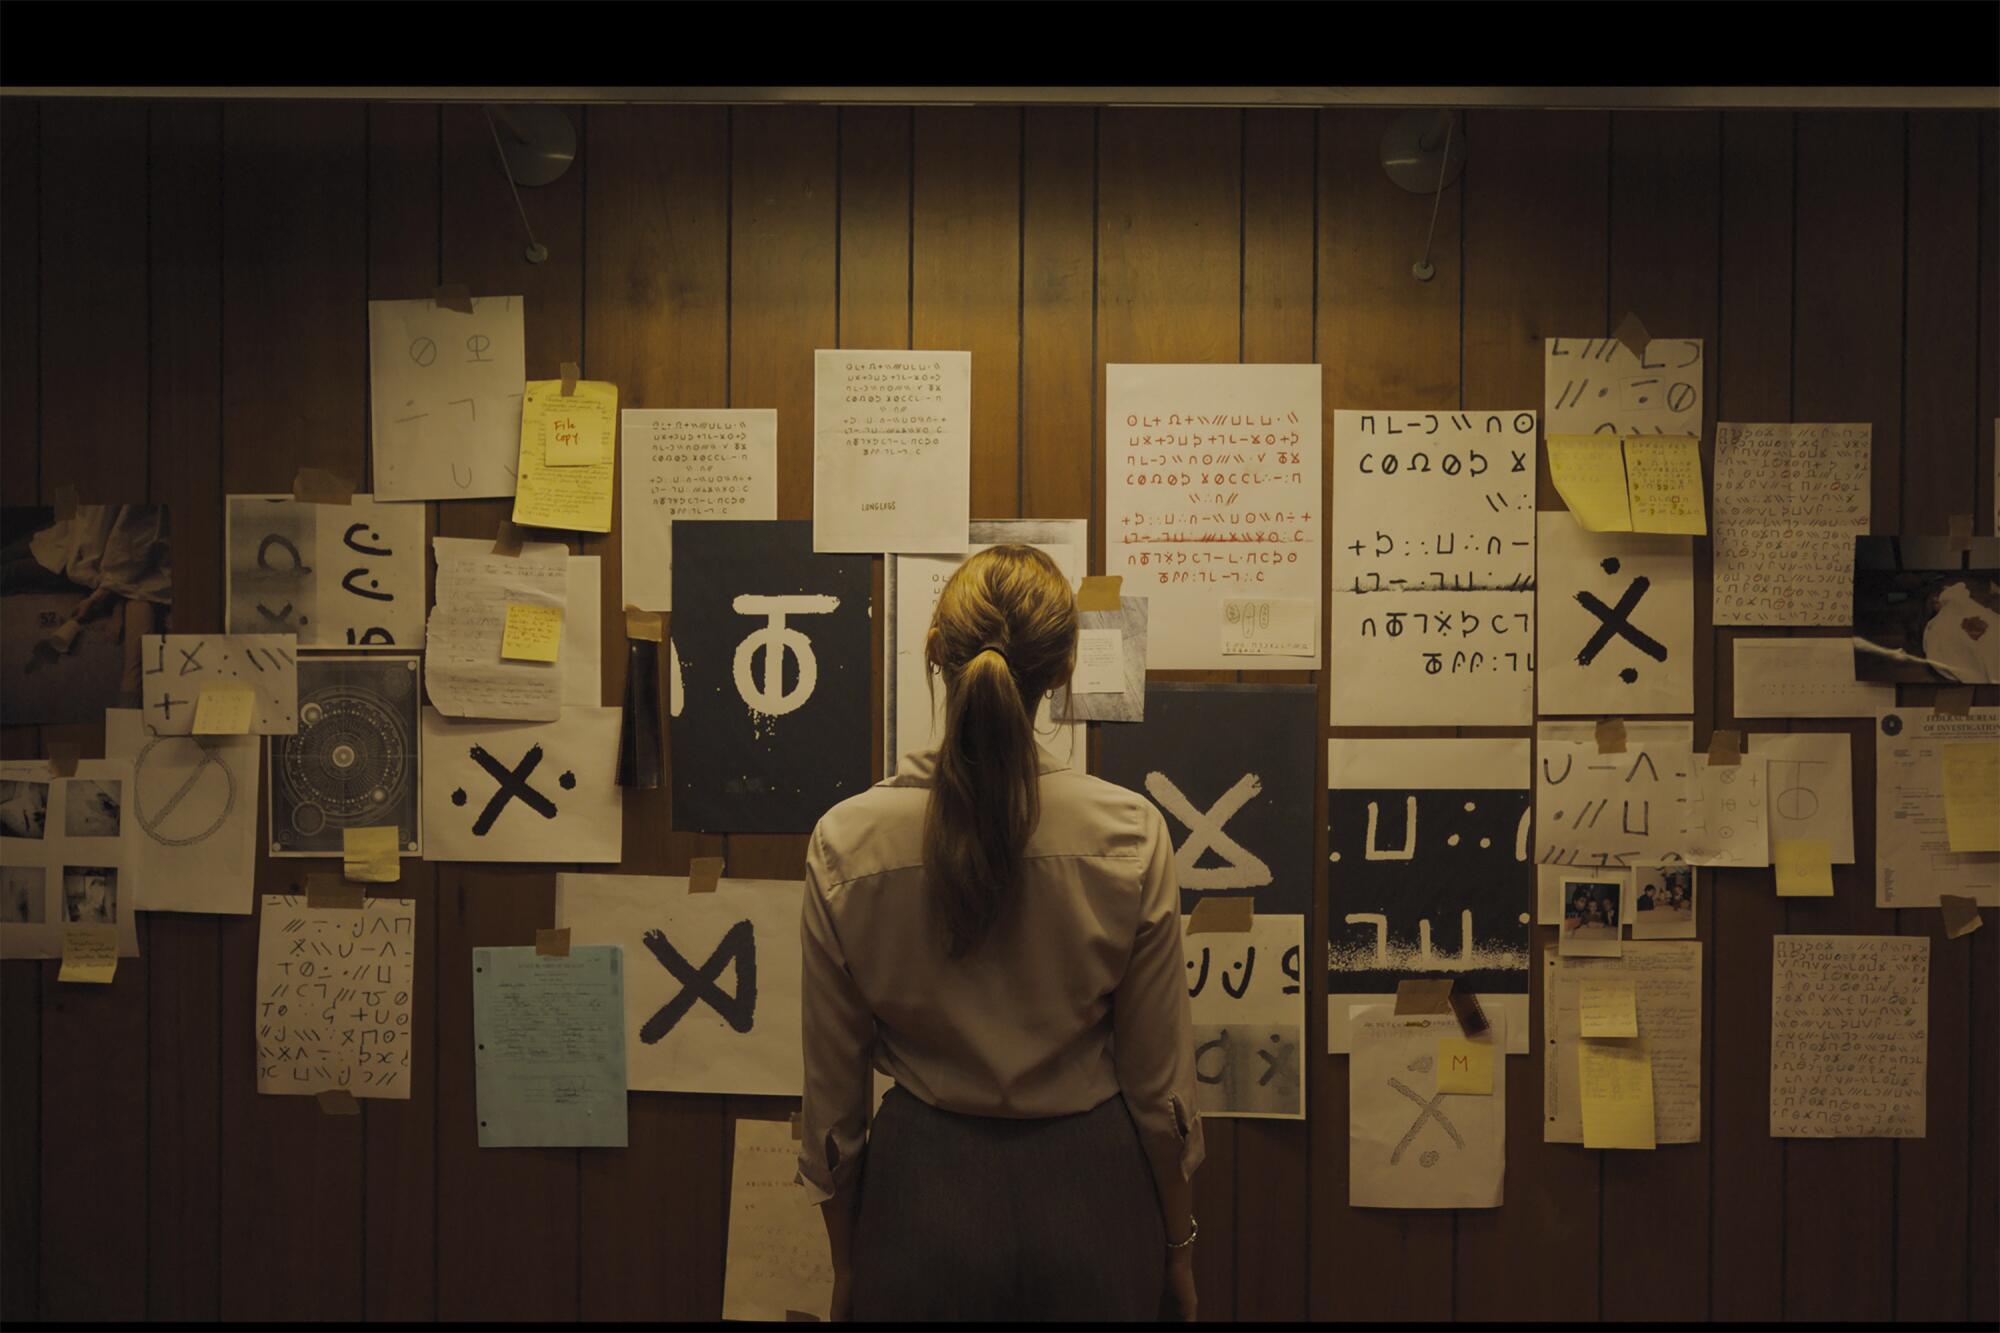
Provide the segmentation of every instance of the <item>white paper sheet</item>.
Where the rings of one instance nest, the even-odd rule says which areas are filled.
[[[1488,1208],[1502,1205],[1505,1168],[1506,1058],[1494,1058],[1492,1094],[1441,1094],[1436,1091],[1439,1039],[1462,1035],[1456,1019],[1449,1014],[1395,1017],[1393,1004],[1352,1007],[1347,1020],[1354,1036],[1349,1081],[1350,1156],[1349,1205],[1356,1207],[1413,1208]],[[1504,1048],[1506,1015],[1489,1013],[1494,1043]]]
[[[1149,636],[1150,609],[1147,597],[1119,596],[1119,610],[1078,612],[1080,653],[1087,635],[1105,636],[1098,642],[1115,645],[1117,656],[1116,675],[1102,677],[1106,692],[1088,694],[1084,689],[1083,663],[1079,661],[1074,698],[1059,684],[1050,702],[1051,717],[1067,721],[1139,722],[1144,720],[1146,684],[1146,647]]]
[[[623,791],[616,783],[621,708],[570,706],[553,722],[496,722],[449,720],[430,707],[423,710],[422,809],[427,860],[591,863],[621,860]]]
[[[1535,644],[1539,711],[1544,715],[1690,713],[1693,708],[1693,569],[1690,537],[1585,532],[1566,511],[1546,511],[1539,516],[1537,558],[1539,594]]]
[[[821,350],[815,352],[814,551],[821,552],[947,553],[964,551],[970,511],[970,353],[965,351]]]
[[[785,1322],[793,1310],[825,1321],[830,1317],[833,1283],[831,1253],[820,1210],[796,1181],[798,1146],[788,1122],[739,1118],[735,1122],[722,1318],[728,1320]]]
[[[449,717],[553,721],[561,715],[568,666],[559,650],[555,664],[501,659],[507,603],[552,606],[564,611],[567,628],[568,578],[566,548],[559,543],[527,543],[518,557],[493,556],[490,541],[434,538],[437,557],[436,598],[426,631],[425,686],[433,705]]]
[[[1318,605],[1315,599],[1291,598],[1230,598],[1223,601],[1223,623],[1220,629],[1220,651],[1226,656],[1306,656],[1316,654],[1318,645]]]
[[[673,518],[761,520],[776,519],[776,411],[771,409],[626,409],[622,415],[624,454],[620,480],[623,602],[648,610],[671,611],[671,526]]]
[[[1854,536],[1868,532],[1871,500],[1870,454],[1871,428],[1868,424],[1716,424],[1714,475],[1714,622],[1718,625],[1850,625],[1853,607]]]
[[[520,442],[525,378],[524,300],[521,296],[472,297],[472,314],[442,308],[429,299],[368,302],[374,495],[383,500],[449,499],[514,495]]]
[[[1526,724],[1533,718],[1536,414],[1532,412],[1435,413],[1335,411],[1330,617],[1333,658],[1331,720],[1335,725]]]
[[[137,876],[144,884],[143,910],[247,915],[253,910],[260,776],[259,743],[253,736],[153,737],[146,732],[139,709],[106,709],[107,757],[133,766],[133,785],[125,807],[137,830],[132,843]]]
[[[1941,893],[1970,897],[1983,906],[2000,906],[2000,853],[1959,853],[1950,851],[1945,820],[1940,755],[1945,742],[2000,739],[2000,708],[1975,707],[1964,717],[1940,715],[1928,708],[1902,708],[1879,715],[1876,727],[1876,821],[1877,907],[1937,907]]]
[[[348,505],[301,503],[282,495],[229,495],[226,503],[227,628],[230,633],[295,633],[301,648],[409,648],[421,642],[425,607],[424,506],[380,503],[368,494],[355,494]]]
[[[1895,707],[1894,685],[1856,681],[1853,646],[1848,638],[1738,639],[1733,643],[1734,715],[1739,718],[1784,717],[1871,717]]]
[[[1297,915],[1257,915],[1249,932],[1185,932],[1193,917],[1183,917],[1183,950],[1188,962],[1190,1006],[1195,1042],[1196,1108],[1203,1117],[1303,1119],[1305,1115],[1305,1048],[1304,917]]]
[[[1625,867],[1635,863],[1683,860],[1684,807],[1693,796],[1692,724],[1687,722],[1627,722],[1625,753],[1599,754],[1591,722],[1539,724],[1536,776],[1536,861],[1538,865],[1582,869]]]
[[[942,733],[945,693],[941,679],[933,691],[924,653],[925,637],[945,584],[966,558],[996,544],[1027,544],[1049,555],[1073,586],[1086,574],[1087,520],[983,520],[970,525],[971,544],[964,555],[919,556],[891,555],[886,559],[884,598],[888,608],[885,638],[891,657],[885,673],[886,728],[884,756],[886,770],[893,771],[903,754],[936,747]],[[1051,699],[1044,697],[1036,707],[1036,741],[1059,759],[1081,768],[1085,752],[1081,724],[1053,720]]]
[[[1774,935],[1770,1080],[1770,1133],[1772,1137],[1926,1137],[1929,939],[1924,937]]]
[[[1578,992],[1580,983],[1630,980],[1634,986],[1640,1036],[1647,1041],[1652,1062],[1657,1142],[1663,1144],[1699,1142],[1702,1128],[1701,1064],[1702,944],[1698,941],[1628,941],[1621,956],[1610,958],[1560,957],[1553,948],[1545,952],[1544,1142],[1582,1143],[1581,1109],[1577,1093]]]
[[[799,1097],[803,1087],[800,923],[802,882],[723,879],[711,893],[690,894],[686,877],[562,874],[557,877],[556,924],[572,929],[572,944],[615,944],[625,948],[628,1081],[631,1089]]]
[[[414,898],[368,897],[361,909],[309,907],[304,895],[262,895],[256,984],[257,1090],[260,1094],[307,1095],[343,1088],[357,1098],[409,1099],[414,1075],[410,1059],[413,1040],[413,968],[418,946]]]
[[[1121,694],[1124,688],[1123,631],[1115,627],[1079,629],[1077,655],[1072,680],[1073,691],[1078,694]]]
[[[1321,368],[1316,365],[1107,365],[1104,573],[1123,576],[1123,592],[1150,597],[1149,669],[1318,669],[1318,644],[1310,657],[1225,655],[1219,650],[1223,598],[1248,596],[1319,599],[1321,586]]]
[[[119,957],[139,956],[135,914],[146,905],[137,862],[137,822],[131,811],[132,765],[116,760],[80,760],[71,779],[51,779],[45,760],[0,761],[0,958],[62,958],[64,927],[75,925],[116,926]]]
[[[1703,432],[1703,344],[1701,339],[1652,338],[1642,360],[1616,339],[1545,338],[1545,429],[1548,434],[1682,435],[1700,438]]]
[[[1855,860],[1850,736],[1846,733],[1797,733],[1754,733],[1744,737],[1748,752],[1763,757],[1769,764],[1769,817],[1771,839],[1825,839],[1833,864],[1850,864]]]
[[[249,735],[296,735],[298,690],[295,635],[285,634],[214,635],[178,634],[143,636],[143,717],[148,730],[155,735],[190,735],[196,706],[205,685],[236,682],[249,686],[255,698]]]
[[[1707,866],[1757,867],[1770,865],[1770,821],[1768,807],[1768,763],[1763,757],[1743,753],[1737,765],[1711,765],[1705,755],[1694,755],[1693,790],[1697,797],[1686,804],[1682,856],[1690,863]]]

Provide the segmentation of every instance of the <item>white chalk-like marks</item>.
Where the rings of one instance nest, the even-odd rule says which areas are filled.
[[[809,699],[818,681],[818,664],[811,642],[804,633],[786,624],[786,615],[828,614],[839,608],[838,596],[819,594],[766,595],[744,594],[733,599],[732,608],[741,615],[766,615],[768,623],[747,635],[737,647],[732,664],[736,690],[753,712],[771,718],[795,711]],[[797,656],[799,666],[797,679],[790,691],[784,689],[783,659],[787,653]],[[762,649],[764,656],[761,681],[752,675],[758,650]]]
[[[1175,865],[1181,888],[1194,890],[1253,888],[1271,884],[1273,877],[1266,863],[1223,831],[1224,824],[1263,789],[1260,776],[1247,772],[1205,812],[1198,811],[1167,775],[1156,771],[1147,773],[1144,784],[1149,795],[1165,810],[1188,827],[1189,835],[1176,850]],[[1223,866],[1200,867],[1196,863],[1205,851],[1212,851],[1229,863]]]

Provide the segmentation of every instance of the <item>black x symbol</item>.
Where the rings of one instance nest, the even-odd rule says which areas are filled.
[[[682,990],[640,1027],[640,1041],[655,1045],[690,1011],[698,998],[711,1006],[736,1032],[747,1033],[753,1028],[756,999],[756,961],[753,923],[746,919],[732,926],[699,969],[692,967],[657,928],[644,933],[641,940],[673,977],[682,983]],[[737,965],[736,996],[726,995],[716,982],[732,957]]]
[[[528,784],[526,780],[543,758],[543,749],[538,743],[525,754],[517,767],[511,771],[479,745],[471,746],[470,756],[496,780],[498,788],[472,826],[474,836],[483,836],[489,831],[502,809],[516,797],[545,818],[554,818],[558,807]]]
[[[1644,576],[1635,577],[1615,608],[1609,608],[1589,591],[1578,591],[1575,599],[1601,621],[1600,626],[1577,656],[1578,664],[1588,666],[1615,635],[1624,638],[1643,653],[1657,661],[1664,662],[1667,658],[1667,648],[1629,623],[1629,617],[1650,587],[1650,580]]]

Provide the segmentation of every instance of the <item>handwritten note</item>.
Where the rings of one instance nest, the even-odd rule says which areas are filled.
[[[512,520],[519,524],[603,533],[610,531],[615,464],[615,440],[618,388],[609,382],[578,380],[572,395],[564,397],[560,380],[527,381],[520,426],[518,482]],[[581,464],[549,462],[546,451],[558,436],[580,436],[586,428],[604,442],[597,460]]]
[[[368,302],[374,495],[383,500],[453,499],[514,494],[525,367],[524,302],[521,296],[473,297],[471,314],[439,306],[433,299]]]
[[[1828,843],[1822,838],[1803,838],[1787,837],[1774,840],[1772,850],[1776,894],[1781,897],[1794,896],[1831,897],[1834,892]]]
[[[114,980],[119,950],[118,928],[110,925],[65,926],[62,938],[62,961],[57,980],[63,983],[111,984]]]
[[[1924,1137],[1926,1125],[1929,939],[1921,937],[1777,935],[1773,940],[1772,1020],[1770,1078],[1770,1132],[1773,1137]]]
[[[1941,746],[1939,759],[1949,847],[1954,853],[2000,852],[2000,740],[1948,742]]]
[[[191,735],[242,735],[248,733],[255,718],[257,703],[257,694],[247,682],[236,680],[210,681],[203,686],[197,700]]]
[[[1084,720],[1136,722],[1144,719],[1149,605],[1147,598],[1120,596],[1118,610],[1079,610],[1079,665],[1074,692],[1057,686],[1051,705],[1052,718],[1071,722]],[[1086,694],[1082,687],[1084,642],[1087,635],[1095,645],[1087,651],[1100,655],[1108,652],[1117,655],[1116,666],[1093,660],[1090,681],[1103,687],[1102,692]]]
[[[1634,985],[1629,978],[1617,978],[1600,981],[1584,981],[1580,987],[1579,1013],[1580,1035],[1585,1038],[1625,1038],[1639,1036]]]
[[[821,552],[947,553],[966,550],[970,515],[970,425],[971,355],[964,351],[820,350],[815,353],[814,486],[814,551]]]
[[[1699,437],[1703,434],[1703,344],[1701,339],[1652,338],[1641,357],[1616,339],[1549,338],[1545,340],[1545,428],[1548,435],[1607,434],[1622,437],[1642,434]]]
[[[1535,794],[1535,859],[1539,865],[1586,869],[1621,868],[1638,863],[1682,859],[1682,820],[1678,813],[1695,795],[1690,723],[1626,721],[1627,751],[1617,754],[1600,754],[1589,723],[1540,722]]]
[[[368,898],[361,909],[308,907],[303,896],[266,894],[262,897],[256,987],[257,1091],[264,1094],[309,1095],[340,1087],[356,1097],[406,1099],[410,1096],[413,962],[417,943],[415,901],[408,898]]]
[[[1123,691],[1125,682],[1121,629],[1114,627],[1079,629],[1077,656],[1071,687],[1075,694],[1115,694]]]
[[[1446,1036],[1440,1039],[1437,1057],[1438,1080],[1436,1089],[1440,1093],[1462,1095],[1493,1095],[1493,1072],[1496,1044],[1489,1036],[1478,1039]]]
[[[1580,1046],[1606,1044],[1604,1040],[1581,1037],[1581,983],[1631,982],[1639,1031],[1644,1034],[1652,1079],[1657,1143],[1693,1143],[1701,1138],[1702,943],[1695,940],[1628,940],[1619,957],[1562,957],[1551,947],[1545,954],[1544,1141],[1581,1143],[1584,1135],[1579,1092]]]
[[[1871,426],[1864,424],[1718,424],[1716,428],[1714,569],[1714,615],[1716,625],[1849,625],[1853,609],[1854,536],[1869,531]],[[1845,678],[1854,678],[1851,662]]]
[[[554,721],[560,717],[564,691],[562,666],[554,663],[506,661],[503,652],[509,605],[539,605],[560,612],[567,598],[567,553],[560,544],[535,543],[516,557],[493,556],[482,544],[435,538],[437,555],[436,600],[428,623],[425,683],[435,706],[447,716]]]
[[[784,1321],[793,1310],[825,1320],[830,1317],[833,1280],[830,1251],[819,1210],[796,1180],[799,1146],[787,1122],[738,1118],[735,1123],[722,1316],[726,1320]]]
[[[156,735],[192,735],[198,702],[205,688],[216,683],[241,684],[255,693],[248,730],[257,735],[296,735],[298,690],[295,635],[287,634],[221,635],[143,635],[143,714],[147,729]]]
[[[1447,413],[1343,410],[1334,413],[1330,621],[1331,652],[1343,667],[1332,673],[1331,718],[1336,725],[1527,724],[1532,716],[1535,546],[1536,415],[1529,411]]]
[[[1765,866],[1770,864],[1770,824],[1768,808],[1768,761],[1762,756],[1743,755],[1737,765],[1712,765],[1704,755],[1695,755],[1694,791],[1684,810],[1684,858],[1693,864],[1712,866]]]
[[[402,851],[399,825],[386,825],[367,827],[347,827],[342,830],[343,852],[343,873],[347,880],[371,883],[392,883],[400,881],[400,858]]]
[[[768,409],[627,409],[621,414],[625,446],[621,476],[623,565],[623,597],[644,610],[671,611],[671,526],[673,519],[776,519],[776,412]]]
[[[479,1147],[625,1147],[628,1140],[621,948],[591,945],[555,957],[524,947],[473,949],[474,1025]]]
[[[1317,599],[1285,598],[1228,598],[1222,603],[1221,652],[1226,656],[1314,656],[1318,650]]]
[[[1633,530],[1640,532],[1696,535],[1707,533],[1705,489],[1697,440],[1689,435],[1636,436],[1623,442]]]
[[[1104,573],[1123,577],[1122,592],[1152,598],[1148,659],[1149,669],[1316,669],[1320,657],[1224,655],[1216,629],[1226,597],[1319,598],[1321,557],[1321,373],[1318,365],[1145,365],[1107,365]]]
[[[1943,774],[1944,747],[1964,743],[2000,743],[2000,708],[1974,707],[1964,716],[1941,714],[1927,708],[1898,708],[1879,715],[1876,726],[1877,907],[1929,907],[1939,905],[1941,893],[1969,897],[1982,906],[2000,906],[2000,856],[1990,852],[1960,852],[1951,848],[1948,803]]]
[[[562,638],[563,611],[561,607],[532,604],[511,603],[506,606],[501,653],[503,659],[553,663],[557,661]]]
[[[1650,1150],[1657,1147],[1653,1078],[1647,1040],[1635,1037],[1624,1040],[1585,1041],[1578,1043],[1579,1087],[1583,1145],[1587,1148],[1638,1149]]]
[[[1552,480],[1578,525],[1589,531],[1629,531],[1633,529],[1622,442],[1615,437],[1600,435],[1551,435],[1546,439]]]

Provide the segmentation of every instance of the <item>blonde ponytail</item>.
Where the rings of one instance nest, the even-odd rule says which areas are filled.
[[[933,892],[938,894],[951,954],[959,957],[977,947],[1001,915],[1019,881],[1026,846],[1039,818],[1039,757],[1033,731],[1034,704],[1043,691],[1069,678],[1076,634],[1074,600],[1066,581],[1049,557],[1027,546],[1002,546],[975,555],[956,571],[941,596],[927,642],[927,656],[945,680],[945,727],[924,829],[924,861]]]

